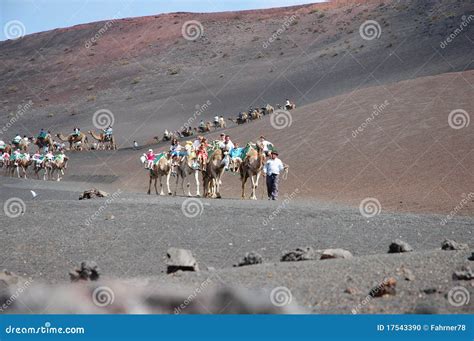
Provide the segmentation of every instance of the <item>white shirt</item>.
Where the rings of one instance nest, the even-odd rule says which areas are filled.
[[[269,159],[265,164],[263,171],[266,174],[278,174],[285,169],[284,168],[282,161],[278,158],[274,158],[276,159]]]
[[[226,144],[226,142],[221,142],[219,145],[220,148],[224,150],[229,151],[233,149],[234,148],[234,144],[229,140]]]

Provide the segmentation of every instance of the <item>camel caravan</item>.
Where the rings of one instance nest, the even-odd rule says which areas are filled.
[[[182,195],[192,196],[189,182],[194,181],[196,189],[195,196],[210,198],[221,198],[220,189],[225,171],[240,174],[241,184],[241,198],[244,199],[246,183],[250,178],[251,186],[250,199],[257,200],[257,189],[264,165],[271,153],[276,153],[274,146],[262,135],[256,143],[250,142],[243,147],[231,141],[229,135],[221,134],[220,139],[208,143],[205,137],[199,136],[193,141],[187,141],[183,146],[176,138],[172,138],[170,150],[156,154],[151,149],[139,158],[149,172],[149,184],[147,194],[151,194],[153,184],[156,194],[164,195],[164,180],[166,184],[167,195],[177,195],[179,190]],[[170,186],[170,180],[172,176],[176,178],[175,188],[172,193]],[[288,172],[287,164],[283,171]],[[158,192],[157,182],[161,186]],[[185,181],[187,189],[187,194],[184,187]]]
[[[197,127],[186,126],[174,132],[168,131],[166,128],[161,139],[155,135],[154,139],[156,142],[165,141],[170,141],[174,138],[184,138],[210,132],[214,130],[227,128],[226,122],[223,116],[215,116],[213,121],[204,122],[202,119]],[[238,125],[247,123],[261,119],[266,115],[272,114],[275,109],[268,103],[266,106],[259,108],[254,108],[250,107],[247,111],[240,112],[236,117],[229,117],[228,120]],[[284,106],[277,104],[277,109],[291,110],[296,108],[295,104],[287,99]]]

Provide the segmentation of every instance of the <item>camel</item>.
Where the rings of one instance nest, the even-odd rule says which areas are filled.
[[[203,172],[203,177],[204,197],[221,198],[220,192],[221,178],[224,172],[226,164],[228,161],[229,156],[227,155],[223,156],[222,149],[218,149],[213,152],[208,161],[205,169]]]
[[[98,141],[98,150],[102,149],[115,150],[117,149],[114,136],[113,135],[109,138],[103,133],[96,134],[96,133],[92,131],[88,131],[88,135],[89,133],[94,139]]]
[[[23,177],[23,178],[27,179],[27,169],[33,162],[32,160],[28,159],[21,159],[14,161],[10,161],[8,167],[10,168],[11,176],[13,177],[15,170],[16,170],[18,177],[19,178]],[[20,174],[20,168],[22,171],[22,176]]]
[[[250,114],[251,121],[252,120],[261,119],[262,117],[262,115],[259,109],[254,109]]]
[[[184,187],[184,182],[185,178],[189,175],[194,174],[194,177],[196,185],[196,196],[199,197],[200,193],[199,170],[193,167],[194,159],[186,155],[185,157],[178,161],[177,165],[175,165],[177,178],[176,181],[176,187],[174,193],[176,197],[179,181],[181,178],[181,188],[183,192],[183,196],[185,194]],[[190,185],[189,180],[187,183],[188,196],[191,196]]]
[[[25,140],[23,137],[18,144],[16,144],[12,142],[12,148],[19,149],[21,151],[27,151],[30,143],[30,140]]]
[[[287,110],[291,110],[296,108],[296,104],[292,102],[291,101],[289,106],[287,105],[285,105],[285,109]]]
[[[242,192],[241,199],[245,199],[245,185],[249,177],[252,183],[252,190],[251,194],[249,198],[253,200],[257,200],[256,193],[261,172],[263,168],[265,162],[265,158],[263,150],[263,146],[258,142],[255,149],[251,148],[247,153],[245,158],[240,165],[240,173],[242,185]]]
[[[207,122],[204,127],[199,126],[198,131],[201,133],[210,132],[212,127],[212,123],[211,122]]]
[[[51,179],[51,176],[52,164],[45,159],[44,159],[40,162],[34,162],[34,167],[33,169],[36,176],[39,181],[39,172],[43,170],[44,170],[43,180],[47,180],[47,178]]]
[[[167,155],[165,155],[155,164],[153,165],[153,169],[150,170],[149,179],[149,186],[147,194],[150,195],[152,182],[154,179],[154,186],[156,194],[158,195],[157,183],[158,178],[160,182],[160,195],[164,195],[163,190],[162,177],[166,175],[166,181],[168,194],[170,195],[172,194],[170,188],[169,182],[171,173],[171,163]]]
[[[216,128],[226,128],[226,123],[223,117],[220,117],[218,122]]]
[[[50,169],[49,174],[50,172],[50,178],[53,179],[54,177],[54,172],[56,171],[58,172],[57,181],[59,181],[63,178],[60,175],[64,176],[64,171],[67,167],[68,157],[64,156],[65,157],[61,160],[57,160],[47,161],[47,165],[45,167]]]
[[[50,134],[47,134],[45,138],[41,139],[37,138],[33,138],[32,141],[38,148],[41,152],[45,147],[48,147],[48,151],[52,151],[54,148],[54,143],[52,138]]]
[[[274,108],[269,104],[266,105],[266,106],[261,109],[261,112],[264,114],[262,115],[272,114],[274,112]]]
[[[189,137],[194,135],[194,132],[192,128],[190,127],[184,129],[180,132],[181,134],[181,135],[185,137]]]
[[[81,132],[77,135],[72,135],[64,136],[61,132],[56,135],[61,141],[70,143],[69,144],[69,149],[72,150],[74,145],[74,148],[78,150],[82,150],[82,148],[83,144],[87,149],[88,147],[88,141],[87,136],[83,133]]]
[[[243,124],[248,122],[249,118],[249,116],[247,112],[243,112],[235,119],[231,118],[227,118],[234,123],[239,124],[237,125]]]

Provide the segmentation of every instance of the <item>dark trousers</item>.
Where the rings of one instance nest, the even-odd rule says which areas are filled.
[[[267,190],[268,198],[270,198],[274,200],[278,197],[278,187],[279,175],[277,174],[268,174],[266,177]]]

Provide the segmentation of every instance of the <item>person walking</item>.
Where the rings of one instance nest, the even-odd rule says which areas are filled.
[[[278,194],[278,185],[280,172],[284,170],[284,166],[282,162],[278,157],[278,153],[275,149],[271,153],[271,157],[266,162],[263,168],[263,174],[266,178],[268,200],[277,200]]]

